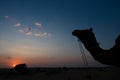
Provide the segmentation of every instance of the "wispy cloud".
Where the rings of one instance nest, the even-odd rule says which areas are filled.
[[[38,37],[42,35],[40,33],[36,33],[35,32],[34,36]]]
[[[5,19],[8,19],[10,17],[8,16],[4,16]]]
[[[24,33],[26,32],[22,29],[20,29],[19,31],[20,33]]]
[[[24,34],[28,36],[43,37],[48,36],[46,37],[51,37],[53,35],[51,33],[43,32],[38,31],[40,32],[35,32],[37,31],[30,29],[32,28],[27,27],[29,28],[19,29],[19,32]]]
[[[42,24],[39,22],[35,22],[35,26],[41,27]]]
[[[48,34],[45,32],[44,31],[42,35],[45,36]]]
[[[29,36],[33,35],[32,34],[32,31],[27,32],[25,34]]]
[[[34,36],[34,37],[45,37],[45,36],[49,36],[50,37],[51,36],[51,33],[45,32],[44,31],[41,32],[39,28],[41,28],[42,24],[39,21],[31,23],[34,24],[34,26],[37,26],[33,28],[32,27],[29,27],[27,24],[26,27],[25,26],[22,22],[22,25],[21,25],[21,22],[18,21],[17,20],[15,20],[14,19],[6,15],[6,16],[3,17],[6,19],[10,18],[10,20],[11,22],[10,22],[12,26],[16,27],[18,29],[19,32],[27,36]],[[14,23],[13,25],[12,23]],[[17,21],[17,22],[16,21]],[[28,27],[27,27],[28,26]],[[38,27],[38,28],[37,28]]]
[[[49,38],[50,37],[53,35],[50,33],[47,34]]]
[[[28,26],[26,29],[25,27],[25,32],[30,32],[31,30],[30,26],[29,28]]]
[[[43,33],[41,32],[37,32],[39,33],[35,33],[34,36],[38,37],[42,37],[43,35]]]
[[[46,32],[38,32],[33,35],[36,37],[42,37],[47,36],[51,36],[51,34]]]
[[[45,32],[38,32],[33,35],[37,37],[42,37],[48,34]]]
[[[9,60],[13,58],[9,56],[6,58],[9,59]]]
[[[22,26],[21,25],[21,23],[17,23],[13,26],[18,27]]]
[[[20,29],[19,32],[22,33],[23,33],[28,36],[30,36],[34,33],[31,31],[31,28],[27,28],[23,29]]]

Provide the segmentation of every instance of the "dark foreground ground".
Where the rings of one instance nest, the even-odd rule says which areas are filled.
[[[120,68],[113,67],[99,68],[67,68],[63,67],[65,68],[29,68],[27,69],[27,73],[22,74],[14,71],[13,69],[0,69],[0,80],[120,80]]]

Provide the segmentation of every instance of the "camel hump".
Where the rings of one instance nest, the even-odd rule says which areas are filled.
[[[119,50],[120,48],[120,34],[115,41],[115,45]]]
[[[116,45],[120,45],[120,35],[119,35],[116,40],[116,42],[115,40]]]

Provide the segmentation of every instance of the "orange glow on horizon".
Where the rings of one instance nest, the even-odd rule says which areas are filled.
[[[13,67],[17,66],[15,65],[17,64],[13,64]]]
[[[10,62],[10,66],[13,68],[18,64],[22,63],[21,62],[20,60],[15,59]]]
[[[11,66],[13,68],[18,64],[20,63],[12,63]]]

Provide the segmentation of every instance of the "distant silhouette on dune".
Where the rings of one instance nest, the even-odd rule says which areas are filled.
[[[19,64],[15,66],[14,69],[16,72],[21,73],[23,74],[27,72],[27,65],[25,64]]]
[[[84,45],[86,49],[90,52],[94,59],[98,61],[99,62],[103,63],[104,64],[116,66],[119,66],[120,68],[120,34],[115,41],[115,45],[111,48],[107,50],[102,49],[99,45],[93,32],[92,33],[92,28],[88,29],[82,30],[75,30],[72,32],[72,36],[73,35],[80,39],[80,40]]]

